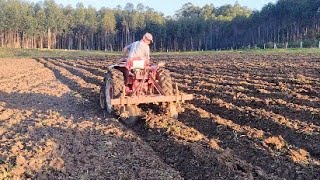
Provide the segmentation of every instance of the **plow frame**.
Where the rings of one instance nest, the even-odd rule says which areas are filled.
[[[156,95],[138,96],[125,96],[111,100],[111,104],[114,105],[122,105],[120,106],[127,105],[137,105],[142,104],[157,103],[170,102],[183,103],[187,100],[191,100],[193,99],[193,95],[191,94],[180,94],[176,95],[169,96],[161,95]]]

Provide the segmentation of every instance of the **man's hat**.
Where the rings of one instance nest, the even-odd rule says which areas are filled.
[[[144,38],[148,39],[149,41],[153,42],[153,37],[151,33],[146,33],[144,36]]]

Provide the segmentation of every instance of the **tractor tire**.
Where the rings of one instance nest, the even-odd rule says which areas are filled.
[[[124,106],[112,106],[111,103],[111,99],[118,98],[120,98],[122,94],[124,84],[124,80],[123,73],[117,70],[110,70],[105,74],[104,83],[101,87],[100,92],[100,104],[101,108],[105,109],[109,114],[113,114],[119,116],[121,121],[125,124],[129,126],[134,126],[137,122],[139,118],[141,113],[140,109],[136,105]]]
[[[105,75],[103,84],[100,89],[100,104],[101,108],[106,110],[109,114],[116,113],[119,109],[119,107],[113,107],[111,104],[111,99],[115,98],[119,98],[121,96],[124,84],[124,78],[122,72],[114,69],[113,70],[109,70]]]
[[[169,96],[174,95],[173,83],[169,71],[164,69],[159,69],[157,73],[157,78],[158,82],[164,93],[164,95]],[[171,103],[163,103],[162,106],[166,113],[167,114],[171,117],[176,118],[178,117],[178,112],[176,106],[177,105],[173,102],[169,102]]]
[[[173,95],[173,87],[172,78],[171,80],[170,72],[167,70],[163,69],[159,69],[157,73],[157,79],[159,83],[159,84],[162,89],[164,93],[164,95]]]
[[[106,110],[106,101],[105,97],[106,99],[105,94],[105,85],[103,85],[100,87],[99,96],[99,100],[101,109]]]

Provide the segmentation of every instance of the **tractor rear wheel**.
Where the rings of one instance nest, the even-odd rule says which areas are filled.
[[[164,69],[159,69],[157,73],[157,78],[158,82],[164,93],[164,95],[169,96],[174,95],[173,87],[173,83],[169,71]],[[173,102],[169,102],[171,103],[163,103],[163,105],[162,105],[167,114],[171,117],[176,118],[178,117],[178,113],[177,111],[176,104]]]
[[[101,108],[106,110],[109,114],[113,113],[119,109],[119,107],[113,107],[111,104],[111,99],[118,98],[121,96],[122,91],[124,84],[124,80],[122,72],[121,72],[117,70],[109,70],[109,71],[105,73],[104,82],[100,89],[100,104]]]
[[[138,117],[141,115],[140,110],[137,105],[116,106],[112,106],[111,104],[111,100],[115,98],[120,98],[122,94],[124,83],[124,78],[122,72],[121,72],[117,70],[111,70],[106,73],[105,74],[104,83],[101,87],[100,92],[100,104],[101,108],[106,110],[109,114],[113,114],[113,113],[119,116],[120,116],[121,121],[125,124],[131,126],[135,125],[138,120]]]
[[[103,85],[100,87],[99,100],[101,109],[106,109],[106,105],[105,92],[105,85]]]

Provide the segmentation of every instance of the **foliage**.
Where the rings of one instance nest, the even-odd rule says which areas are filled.
[[[0,47],[25,48],[43,48],[93,50],[121,50],[126,45],[141,38],[145,32],[151,32],[155,39],[152,49],[159,51],[172,51],[236,49],[245,47],[272,48],[274,43],[279,47],[285,47],[286,42],[291,47],[300,47],[300,42],[303,42],[304,47],[318,47],[320,36],[320,0],[278,0],[276,4],[270,3],[263,7],[261,11],[253,11],[237,3],[216,7],[212,4],[208,4],[202,7],[198,7],[191,3],[184,4],[173,17],[167,17],[151,8],[142,4],[135,6],[129,2],[123,9],[119,6],[114,9],[102,8],[98,10],[90,6],[86,8],[82,3],[78,3],[76,7],[57,5],[54,0],[46,0],[35,4],[20,0],[0,0]]]

